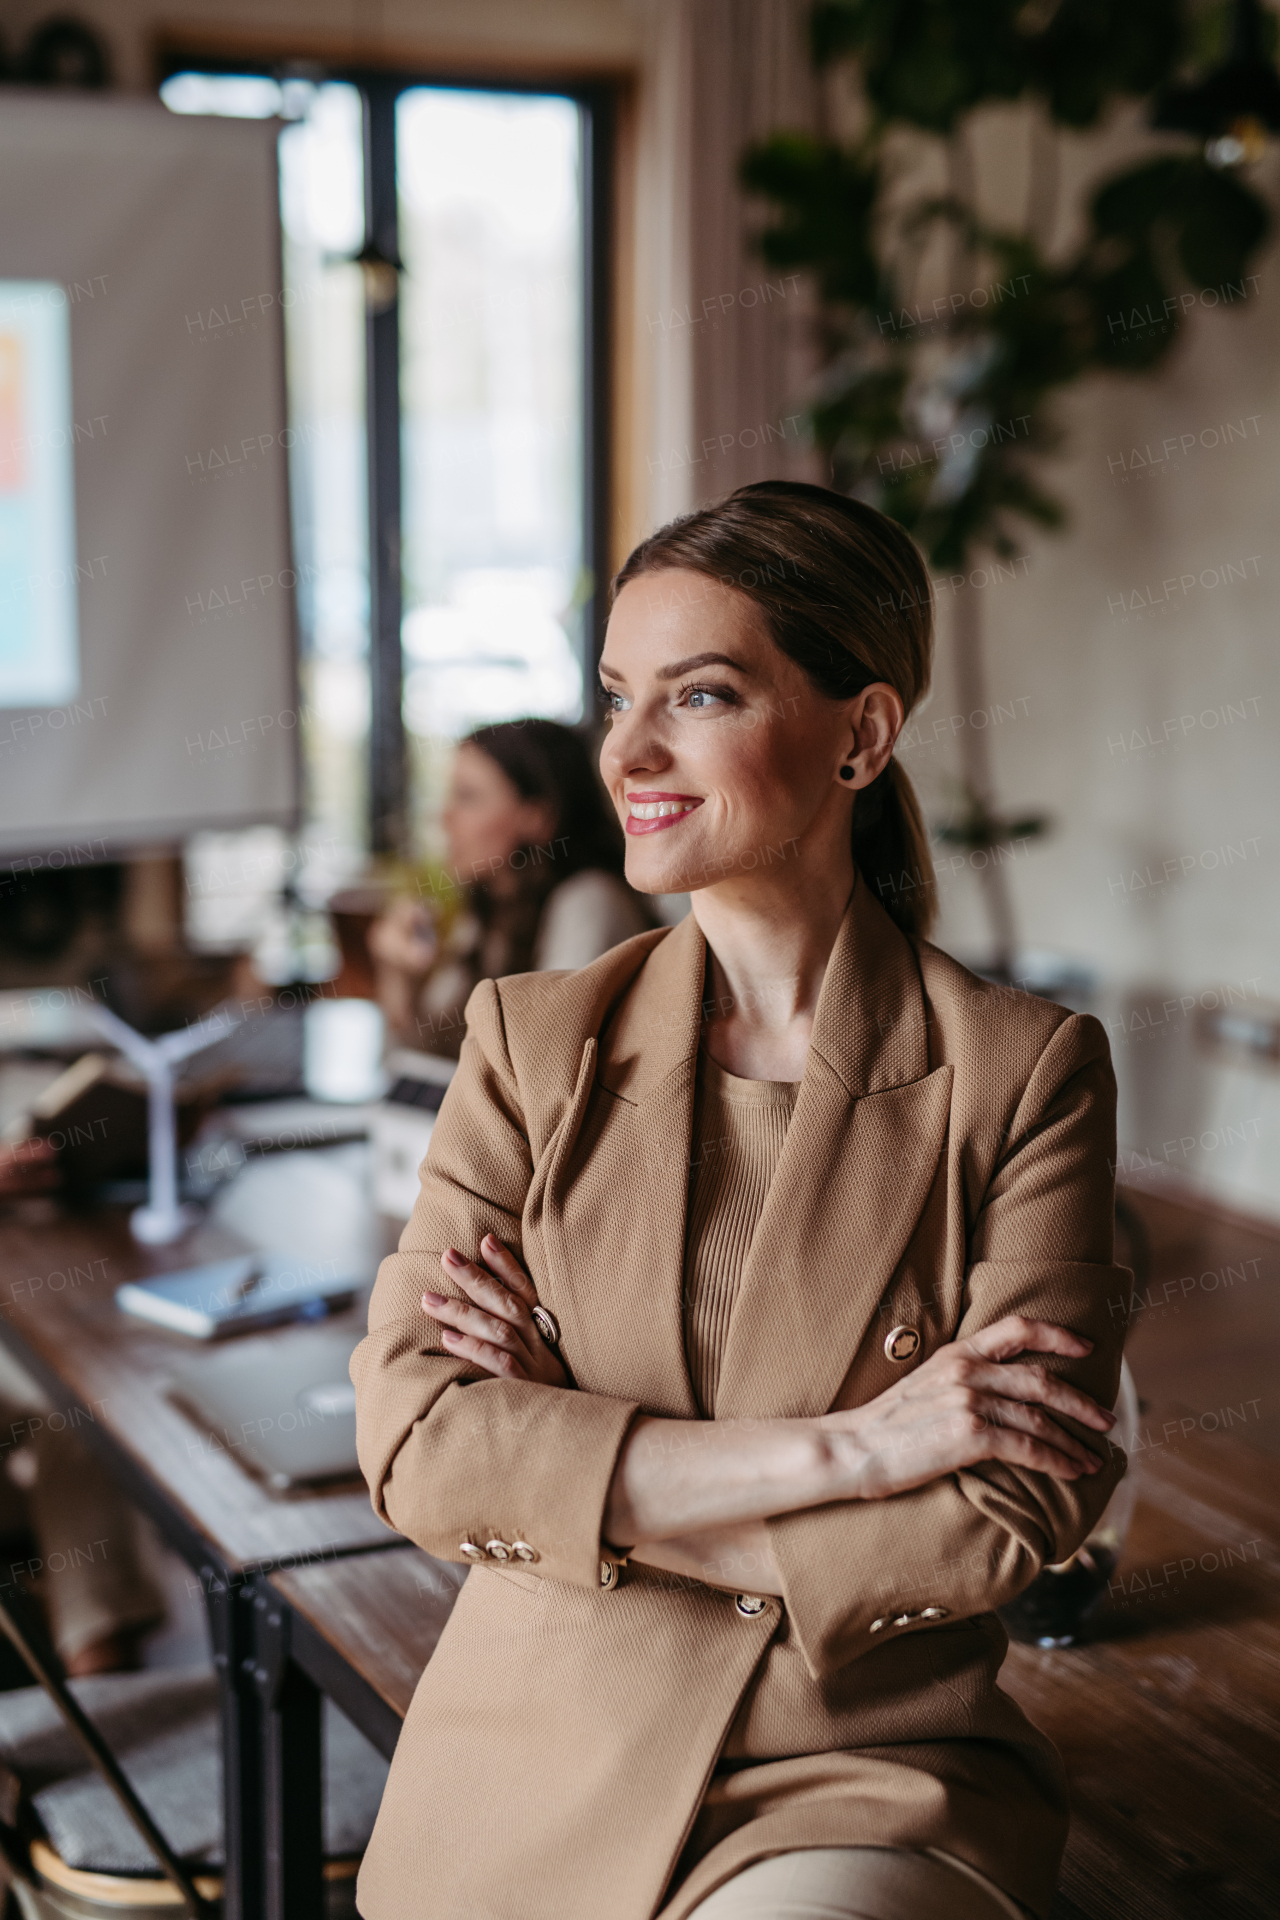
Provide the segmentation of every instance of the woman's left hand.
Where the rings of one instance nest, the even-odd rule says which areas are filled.
[[[421,1298],[424,1310],[442,1325],[441,1338],[447,1350],[497,1378],[526,1380],[564,1388],[573,1385],[554,1349],[546,1344],[533,1318],[533,1308],[539,1304],[535,1287],[513,1254],[491,1233],[481,1243],[482,1264],[468,1261],[452,1247],[441,1257],[442,1268],[467,1297],[461,1300],[426,1291]]]

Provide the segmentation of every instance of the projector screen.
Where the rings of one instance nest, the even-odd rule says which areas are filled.
[[[132,847],[171,844],[196,829],[295,821],[298,781],[295,597],[290,545],[276,134],[273,124],[171,115],[157,103],[0,90],[0,589],[0,858],[45,853],[54,865],[108,857]]]

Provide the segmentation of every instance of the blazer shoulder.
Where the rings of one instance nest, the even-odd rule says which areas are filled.
[[[1094,1016],[1079,1013],[1021,989],[985,980],[929,942],[918,942],[921,978],[928,1009],[933,1064],[954,1064],[959,1072],[969,1071],[988,1084],[1001,1081],[1012,1093],[1019,1093],[1037,1073],[1056,1067],[1063,1077],[1098,1058],[1110,1066],[1109,1046],[1104,1028]]]
[[[598,1037],[616,1007],[635,980],[652,952],[670,935],[670,927],[646,930],[615,946],[585,967],[574,971],[552,970],[511,975],[496,981],[481,982],[467,1006],[468,1033],[485,1021],[487,1010],[481,1000],[492,994],[492,1015],[501,1028],[502,1042],[521,1092],[540,1103],[549,1095],[556,1099],[574,1088],[586,1040]]]

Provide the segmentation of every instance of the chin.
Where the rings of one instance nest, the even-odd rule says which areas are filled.
[[[661,842],[667,835],[649,837],[628,843],[625,871],[627,881],[638,893],[658,895],[694,892],[720,878],[724,865],[705,841],[690,841],[683,849],[663,847]]]
[[[689,891],[687,883],[679,883],[670,870],[671,863],[635,859],[629,852],[625,863],[624,874],[627,883],[635,892],[646,895],[657,895]]]

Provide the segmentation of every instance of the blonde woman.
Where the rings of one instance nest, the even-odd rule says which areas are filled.
[[[1111,1263],[1114,1084],[1103,1030],[1090,1017],[988,987],[926,941],[933,893],[927,839],[893,743],[928,683],[931,643],[928,575],[903,530],[868,508],[819,488],[768,482],[672,524],[639,547],[620,574],[600,673],[612,717],[600,764],[626,832],[628,882],[643,892],[693,891],[693,913],[677,930],[642,933],[580,971],[481,984],[400,1251],[383,1265],[354,1367],[363,1465],[380,1513],[432,1553],[473,1567],[408,1716],[358,1890],[367,1920],[811,1920],[977,1920],[1048,1909],[1067,1824],[1059,1758],[996,1683],[1007,1642],[994,1611],[1081,1542],[1125,1468],[1109,1441],[1122,1335],[1105,1305],[1123,1281]]]

